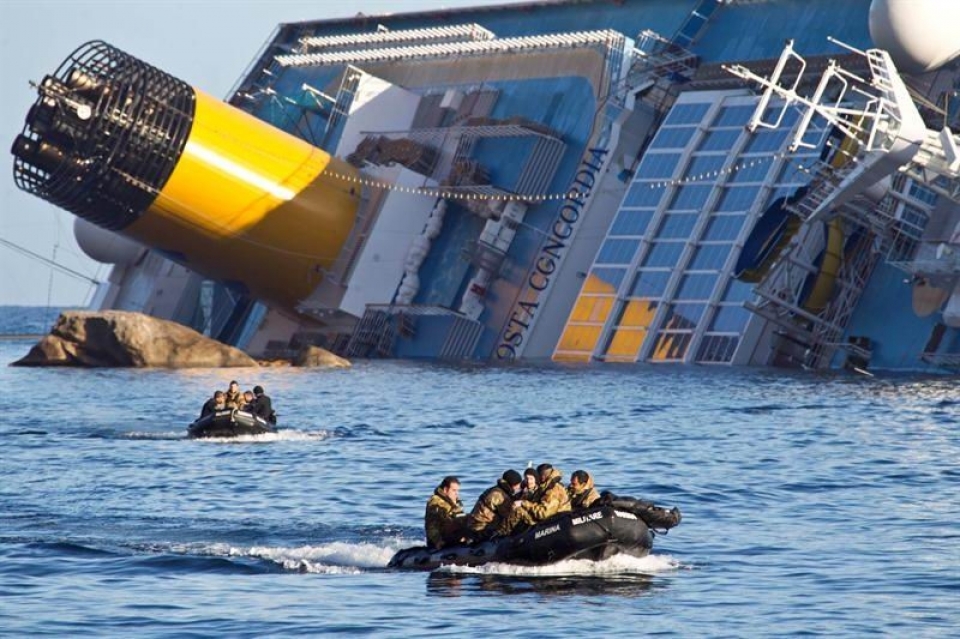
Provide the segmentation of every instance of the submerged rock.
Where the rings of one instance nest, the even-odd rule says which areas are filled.
[[[293,366],[308,367],[345,368],[352,366],[349,361],[317,346],[309,346],[304,348],[293,358],[292,362]]]
[[[123,311],[69,311],[61,314],[50,333],[39,341],[25,357],[11,364],[15,366],[141,367],[184,368],[199,367],[256,367],[257,362],[241,350],[221,343],[180,324],[139,313]]]

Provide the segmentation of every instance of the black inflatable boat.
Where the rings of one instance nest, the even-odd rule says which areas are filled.
[[[681,517],[679,509],[666,510],[639,499],[611,497],[604,500],[605,504],[574,512],[560,514],[521,533],[468,545],[456,545],[437,550],[419,546],[403,549],[397,552],[388,564],[388,568],[432,570],[443,565],[476,566],[491,562],[496,562],[520,565],[545,565],[569,559],[603,560],[619,553],[643,558],[651,551],[653,540],[653,528],[666,530],[679,524]]]
[[[188,428],[188,438],[227,438],[245,435],[257,435],[275,432],[277,427],[260,417],[246,411],[234,410],[225,410],[212,413],[197,419]]]

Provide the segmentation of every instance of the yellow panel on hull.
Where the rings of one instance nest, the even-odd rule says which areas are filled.
[[[310,294],[339,254],[354,223],[359,201],[359,186],[342,178],[358,177],[355,168],[306,143],[198,90],[196,114],[186,147],[166,185],[146,212],[124,232],[149,245],[176,254],[185,265],[211,278],[242,283],[256,296],[290,308]]]
[[[632,361],[636,360],[640,349],[646,337],[648,328],[656,315],[657,305],[656,301],[649,299],[631,299],[622,307],[619,319],[616,323],[615,332],[606,350],[607,360],[625,360]]]

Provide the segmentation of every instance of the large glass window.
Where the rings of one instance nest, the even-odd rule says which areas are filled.
[[[632,260],[637,248],[639,244],[639,240],[629,239],[618,239],[612,238],[605,241],[601,248],[596,261],[599,264],[629,264]]]
[[[664,122],[664,125],[697,124],[701,122],[709,109],[710,103],[697,103],[695,104],[680,104],[673,107]]]
[[[753,284],[742,282],[738,280],[731,279],[727,285],[727,289],[722,296],[722,301],[733,302],[738,302],[742,303],[754,299]]]
[[[682,303],[669,305],[663,325],[664,329],[677,330],[693,330],[700,320],[706,307],[705,304]]]
[[[650,221],[654,213],[654,209],[622,209],[618,213],[610,229],[609,235],[616,236],[632,235],[637,236],[641,236],[645,234]]]
[[[704,206],[713,188],[713,184],[688,184],[678,187],[676,195],[671,206],[672,209],[686,209],[700,211]]]
[[[731,361],[739,343],[739,336],[711,335],[705,335],[701,342],[697,357],[697,361],[701,363],[722,363]]]
[[[728,130],[710,131],[704,137],[698,150],[703,151],[727,151],[732,149],[742,132],[738,129],[736,130]]]
[[[699,213],[672,213],[665,216],[657,234],[657,238],[670,239],[688,239],[699,218]]]
[[[614,294],[618,289],[626,273],[626,269],[622,268],[605,268],[601,267],[592,269],[584,286],[582,292],[585,293],[595,293]]]
[[[736,183],[753,182],[762,182],[769,171],[772,164],[772,157],[768,156],[761,158],[740,158],[737,163],[738,167],[733,173],[730,178],[730,182]]]
[[[665,270],[642,269],[637,271],[635,279],[629,295],[632,297],[653,298],[661,298],[665,290],[672,272]]]
[[[662,186],[657,186],[649,182],[634,182],[629,189],[623,203],[623,207],[656,207],[658,204],[666,189]]]
[[[599,340],[600,335],[602,330],[602,326],[582,325],[570,324],[565,329],[557,346],[557,351],[567,351],[591,353]]]
[[[685,175],[687,179],[693,179],[709,177],[714,177],[718,174],[724,163],[727,156],[723,155],[699,155],[693,157],[686,170]]]
[[[651,358],[654,361],[682,361],[690,344],[691,336],[690,332],[682,332],[678,333],[670,331],[662,331],[657,334]]]
[[[717,117],[711,125],[717,127],[726,126],[737,126],[741,127],[747,124],[752,116],[756,108],[755,105],[741,105],[739,106],[733,106],[723,107],[719,112]]]
[[[799,117],[799,112],[797,108],[792,106],[785,107],[785,103],[781,102],[772,104],[765,110],[762,121],[773,125],[779,121],[778,128],[785,129],[790,129],[797,121]]]
[[[781,148],[787,137],[789,132],[784,129],[768,130],[770,129],[761,129],[751,134],[744,148],[744,153],[772,153],[777,151]]]
[[[713,332],[721,332],[740,333],[745,327],[752,313],[742,306],[736,305],[721,305],[717,309],[710,326],[709,330]]]
[[[904,205],[900,217],[903,229],[906,233],[916,239],[920,239],[929,219],[928,213],[914,206],[908,205]]]
[[[694,273],[685,275],[681,281],[675,299],[682,300],[709,300],[718,277],[718,273]]]
[[[696,127],[662,127],[651,144],[649,149],[683,148],[688,144],[690,140],[697,131]]]
[[[738,237],[743,225],[745,219],[745,215],[740,214],[738,215],[716,215],[712,216],[707,225],[702,238],[705,241],[727,241],[732,242]]]
[[[717,211],[726,212],[736,212],[749,210],[757,196],[759,192],[759,186],[735,186],[725,188],[716,209]]]
[[[684,248],[684,243],[677,241],[658,241],[653,243],[644,260],[643,266],[671,268],[677,264]]]
[[[932,206],[937,202],[937,194],[924,185],[912,181],[908,191],[910,196],[920,201]]]
[[[731,249],[731,245],[725,244],[709,244],[698,246],[688,267],[688,270],[718,270],[722,269]]]
[[[670,178],[673,174],[682,154],[676,153],[657,153],[649,152],[644,155],[637,172],[638,179],[661,179]]]
[[[577,300],[571,312],[570,319],[571,323],[576,322],[585,323],[602,324],[606,321],[615,302],[615,298],[611,296],[580,295]]]

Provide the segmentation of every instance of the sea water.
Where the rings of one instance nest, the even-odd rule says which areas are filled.
[[[960,393],[956,378],[645,366],[458,366],[388,361],[359,361],[350,369],[83,370],[9,367],[33,342],[0,340],[0,435],[0,636],[126,637],[370,635],[392,637],[453,636],[789,636],[956,636],[960,615]],[[459,475],[466,508],[507,468],[521,470],[529,463],[551,462],[565,474],[581,468],[593,473],[599,488],[682,509],[682,525],[655,539],[653,554],[643,559],[619,557],[600,563],[570,561],[538,569],[501,565],[402,573],[385,568],[395,550],[423,542],[423,505],[443,475]],[[246,389],[260,383],[272,397],[283,429],[275,435],[228,440],[187,440],[184,433],[207,396],[233,379]]]

